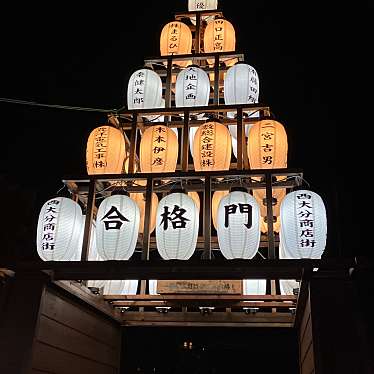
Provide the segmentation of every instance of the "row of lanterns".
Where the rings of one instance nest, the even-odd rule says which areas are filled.
[[[248,139],[247,152],[251,169],[264,169],[287,168],[287,155],[288,151],[287,134],[282,124],[273,120],[261,120],[252,125],[248,133]],[[227,127],[218,122],[208,122],[195,129],[192,137],[190,135],[190,147],[194,162],[195,171],[212,171],[229,170],[230,166],[232,147],[232,137]],[[100,174],[121,174],[128,155],[125,149],[125,140],[121,131],[111,126],[100,126],[92,131],[88,140],[86,154],[87,171],[89,175]],[[140,145],[140,171],[151,173],[173,172],[176,170],[178,155],[178,137],[172,129],[160,124],[148,127],[143,133]]]
[[[281,230],[280,235],[280,258],[320,258],[325,248],[327,230],[326,211],[321,197],[312,191],[299,190],[289,193],[283,200],[280,207]],[[218,243],[223,256],[228,259],[252,259],[256,254],[259,247],[261,227],[260,214],[260,206],[252,195],[240,189],[231,192],[221,198],[215,215]],[[126,195],[115,194],[103,200],[99,207],[90,245],[95,246],[99,257],[105,260],[128,260],[134,253],[140,228],[141,212],[138,203]],[[84,217],[79,204],[68,198],[58,197],[45,202],[40,212],[37,231],[37,251],[42,260],[78,260],[83,238]],[[157,207],[155,220],[157,249],[161,257],[166,260],[171,259],[187,260],[193,255],[197,242],[199,227],[199,209],[193,198],[182,192],[176,192],[163,197]]]
[[[227,70],[224,79],[224,96],[225,104],[229,105],[234,104],[248,104],[257,103],[259,98],[259,79],[256,70],[251,66],[242,62],[238,62]],[[134,72],[131,76],[128,83],[127,98],[128,110],[161,108],[165,106],[162,96],[162,82],[160,76],[150,68],[143,68]],[[209,102],[210,87],[210,79],[207,73],[203,69],[196,65],[190,65],[179,72],[176,79],[175,92],[175,103],[176,107],[184,107],[207,106]]]

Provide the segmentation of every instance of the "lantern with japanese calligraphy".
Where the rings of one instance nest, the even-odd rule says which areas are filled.
[[[212,200],[212,219],[214,228],[217,229],[217,215],[219,204],[222,198],[230,193],[229,192],[228,190],[224,190],[222,191],[216,191],[213,193]]]
[[[248,143],[248,155],[251,169],[262,169],[287,168],[287,154],[288,150],[287,135],[283,125],[276,121],[272,120],[263,120],[255,123],[250,129]]]
[[[209,22],[205,30],[204,35],[204,52],[209,53],[224,52],[235,51],[236,40],[234,27],[230,22],[222,18],[217,18],[213,21]],[[232,66],[237,62],[237,58],[227,58],[222,60],[228,66]],[[208,64],[214,64],[214,59],[208,59]]]
[[[217,9],[217,0],[189,0],[188,4],[188,8],[190,12],[204,11],[215,10]],[[204,16],[200,18],[207,22],[208,22],[214,19],[214,16]],[[196,17],[190,17],[191,21],[195,26],[196,22]]]
[[[219,246],[222,253],[226,259],[236,259],[234,258],[250,259],[254,257],[258,251],[260,240],[260,209],[256,200],[249,194],[242,189],[237,190],[233,190],[226,196],[222,198],[219,204],[217,218],[217,233]]]
[[[327,225],[326,210],[322,198],[317,194],[311,191],[305,190],[297,190],[286,195],[281,204],[280,212],[281,226],[281,239],[284,252],[285,255],[292,258],[307,258],[320,259],[326,247]]]
[[[185,69],[180,72],[177,77],[176,86],[176,93],[175,97],[176,107],[184,107],[203,106],[207,106],[209,102],[210,89],[210,85],[209,78],[206,72],[200,68],[196,65],[191,65]]]
[[[77,203],[70,199],[62,197],[56,197],[46,202],[43,206],[40,212],[37,229],[37,252],[41,259],[45,261],[69,261],[76,259],[76,254],[80,249],[83,226],[83,219],[81,207]]]
[[[140,216],[140,212],[136,203],[128,196],[117,194],[119,195],[113,195],[103,200],[99,207],[97,214],[97,226],[96,230],[97,238],[97,250],[100,256],[105,260],[128,260],[134,253],[138,236]]]
[[[138,284],[138,280],[107,280],[109,281],[105,281],[103,293],[105,295],[135,295],[137,294]]]
[[[144,232],[144,227],[145,207],[146,203],[145,198],[145,194],[141,193],[131,193],[130,196],[131,199],[136,202],[139,208],[140,212],[140,218],[139,233],[143,234]],[[154,231],[156,223],[156,215],[158,203],[158,198],[156,194],[152,192],[152,200],[150,226],[149,232],[151,233]]]
[[[101,174],[121,174],[126,155],[126,150],[124,137],[121,131],[111,126],[105,126],[101,126],[93,130],[90,135],[87,143],[86,154],[87,173],[90,175]]]
[[[134,72],[131,76],[128,85],[127,96],[128,110],[141,109],[162,108],[162,82],[160,76],[151,69],[149,68],[144,68]]]
[[[165,172],[174,172],[176,168],[178,153],[178,137],[172,129],[162,125],[149,127],[143,134],[140,144],[140,167],[142,172],[156,173]]]
[[[161,56],[178,55],[183,55],[191,53],[192,45],[192,34],[190,28],[185,24],[181,22],[177,21],[172,21],[164,26],[161,33],[160,44],[160,48]],[[185,68],[187,66],[192,62],[189,60],[182,61],[173,61],[173,63]]]
[[[231,137],[227,127],[217,122],[209,122],[200,126],[196,132],[194,139],[193,152],[194,166],[196,171],[208,171],[229,170],[231,159]]]
[[[199,226],[199,211],[193,199],[184,193],[177,192],[166,196],[160,202],[157,210],[156,231],[156,239],[158,252],[163,259],[167,260],[171,259],[188,260],[193,254],[195,250],[197,241]]]

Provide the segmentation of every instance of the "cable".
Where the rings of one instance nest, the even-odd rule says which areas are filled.
[[[0,102],[8,103],[13,104],[25,105],[37,107],[44,107],[48,108],[57,109],[71,110],[88,112],[109,113],[116,113],[119,111],[116,109],[109,109],[89,108],[85,107],[69,106],[62,105],[48,104],[40,103],[31,101],[27,101],[15,99],[5,98],[0,98]]]

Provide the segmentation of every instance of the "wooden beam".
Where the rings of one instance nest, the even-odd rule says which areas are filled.
[[[121,324],[127,327],[210,327],[231,328],[235,327],[242,328],[292,328],[294,323],[283,323],[271,322],[267,323],[239,322],[234,323],[228,322],[189,322],[183,321],[179,322],[151,321],[126,321]]]
[[[200,301],[193,300],[189,301],[114,301],[110,303],[115,307],[168,307],[181,308],[182,306],[195,307],[209,306],[216,307],[225,307],[230,306],[230,308],[277,308],[282,309],[295,308],[296,304],[289,302],[252,302],[248,301],[234,302],[217,300],[205,301]]]

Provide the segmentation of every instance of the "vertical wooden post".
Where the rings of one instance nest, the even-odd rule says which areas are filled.
[[[171,108],[171,97],[172,93],[171,89],[172,79],[172,57],[168,57],[167,60],[167,74],[166,83],[165,102],[165,108]]]
[[[184,111],[184,125],[182,135],[183,142],[182,145],[182,156],[181,160],[182,164],[182,171],[187,172],[188,172],[188,168],[189,144],[189,111]]]
[[[272,194],[272,176],[271,172],[266,172],[265,175],[266,191],[267,213],[268,236],[268,258],[270,259],[274,259],[276,258],[275,253],[274,232],[273,225],[273,217]]]
[[[200,48],[201,50],[200,43],[201,25],[201,17],[200,12],[196,12],[196,24],[195,41],[195,53],[200,53]]]
[[[87,261],[88,259],[90,242],[92,223],[94,209],[95,205],[96,183],[95,179],[91,177],[89,184],[89,188],[87,204],[85,220],[84,233],[82,250],[81,257],[81,261]]]
[[[151,220],[152,202],[153,184],[153,180],[150,176],[148,179],[147,177],[147,183],[145,201],[144,225],[143,234],[143,243],[142,254],[141,259],[146,261],[149,260],[150,233],[150,224]]]
[[[133,174],[135,170],[135,157],[136,153],[137,137],[137,131],[138,117],[136,113],[134,113],[133,116],[132,121],[132,125],[130,137],[130,145],[129,166],[129,171],[128,169],[129,174]]]
[[[237,169],[242,171],[243,167],[243,150],[245,141],[245,137],[243,129],[243,109],[238,107],[237,112]]]
[[[37,334],[39,318],[42,300],[45,290],[45,286],[49,279],[47,275],[40,272],[26,275],[17,273],[16,278],[9,280],[10,284],[10,289],[7,299],[7,303],[2,314],[2,318],[0,321],[0,373],[9,374],[29,374],[31,370],[32,349]]]
[[[205,179],[204,200],[204,218],[203,222],[204,238],[204,249],[203,258],[211,260],[212,256],[211,255],[211,177],[206,175]]]
[[[214,99],[213,104],[215,105],[219,105],[219,65],[220,63],[219,54],[217,54],[215,55],[214,64]]]

